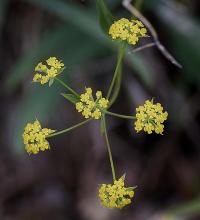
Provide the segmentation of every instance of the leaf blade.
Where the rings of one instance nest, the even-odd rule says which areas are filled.
[[[62,96],[70,102],[74,104],[75,104],[80,101],[79,97],[78,97],[73,94],[69,94],[61,93]]]
[[[114,17],[103,0],[96,0],[96,6],[97,12],[99,23],[101,27],[104,32],[104,33],[108,34],[108,32],[109,28],[114,21]]]

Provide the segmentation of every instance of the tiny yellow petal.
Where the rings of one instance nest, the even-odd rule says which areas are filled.
[[[88,87],[88,88],[85,89],[85,92],[80,95],[80,102],[76,103],[76,110],[82,114],[84,116],[82,117],[88,118],[99,119],[102,117],[103,111],[104,110],[108,108],[109,102],[107,99],[103,98],[102,97],[102,93],[101,91],[97,91],[96,94],[96,101],[94,98],[92,94],[92,89]]]
[[[55,130],[48,129],[46,128],[42,128],[41,125],[38,120],[36,120],[32,123],[28,123],[24,129],[24,131],[23,135],[22,135],[26,151],[30,154],[36,154],[40,151],[43,151],[49,149],[49,142],[46,140],[47,136],[55,132]]]
[[[115,180],[113,185],[109,184],[102,184],[99,189],[99,196],[102,206],[109,208],[118,208],[120,209],[131,203],[131,198],[133,198],[134,194],[134,193],[133,189],[129,188],[126,188],[124,185],[124,178],[120,178],[119,180]]]
[[[36,72],[33,78],[33,82],[38,82],[42,84],[49,82],[49,80],[55,77],[61,73],[63,69],[64,65],[61,61],[57,60],[58,59],[54,57],[50,57],[50,58],[46,60],[46,63],[49,65],[46,65],[41,62],[35,67],[35,70]]]
[[[136,132],[142,131],[143,130],[149,134],[151,134],[154,132],[158,134],[163,134],[164,129],[164,125],[162,124],[166,119],[167,121],[168,113],[166,112],[167,111],[163,112],[163,108],[160,103],[153,104],[153,100],[146,100],[144,105],[137,108],[136,109],[136,117],[135,128]]]
[[[109,33],[111,35],[112,39],[117,39],[125,41],[127,41],[129,44],[134,45],[139,41],[139,37],[145,37],[147,32],[146,28],[144,26],[141,21],[135,20],[130,20],[123,18],[117,21],[116,21],[110,26]]]

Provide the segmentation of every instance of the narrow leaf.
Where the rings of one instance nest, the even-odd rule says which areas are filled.
[[[54,78],[51,78],[49,81],[49,86],[50,88],[53,83],[54,81]]]
[[[132,186],[134,187],[128,187],[127,189],[131,191],[137,188],[137,186]]]
[[[79,97],[76,96],[72,94],[67,94],[61,93],[62,96],[69,101],[74,104],[75,104],[80,101]]]
[[[96,0],[96,5],[98,17],[99,23],[103,31],[107,34],[108,34],[108,32],[109,28],[114,21],[114,17],[106,5],[104,1],[105,0]]]
[[[125,180],[126,174],[125,172],[120,178],[121,180],[121,177],[124,181]]]

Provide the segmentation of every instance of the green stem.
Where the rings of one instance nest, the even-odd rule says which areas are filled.
[[[60,131],[53,133],[48,136],[47,137],[47,138],[56,136],[70,131],[83,125],[90,121],[92,119],[88,119],[86,120],[81,122],[70,127]]]
[[[119,72],[116,80],[113,93],[109,101],[109,107],[111,107],[116,100],[119,94],[120,88],[121,88],[122,72],[122,63],[121,63],[119,68]]]
[[[106,123],[105,116],[103,116],[103,125],[105,137],[107,147],[109,156],[110,163],[112,172],[113,182],[116,180],[116,176],[115,171],[114,164],[113,162],[111,149],[108,137]]]
[[[59,78],[55,77],[55,80],[58,82],[68,90],[73,94],[74,94],[74,95],[79,97],[79,94],[77,93],[65,83],[61,80]]]
[[[106,114],[120,118],[127,119],[132,119],[132,120],[137,118],[134,116],[129,116],[115,113],[108,111],[104,111],[105,115]]]
[[[113,78],[110,85],[107,96],[107,99],[109,99],[112,93],[112,91],[114,86],[119,73],[120,73],[121,66],[123,58],[125,53],[126,43],[124,42],[122,42],[119,46],[118,56],[116,68],[114,73]]]

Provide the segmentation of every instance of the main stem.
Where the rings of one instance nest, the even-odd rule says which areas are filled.
[[[107,99],[109,99],[112,93],[115,83],[119,73],[120,73],[120,69],[123,58],[124,57],[125,49],[126,44],[123,41],[119,46],[119,48],[117,62],[116,68],[114,73],[113,78],[110,85],[107,96]]]
[[[105,116],[103,116],[103,123],[105,138],[108,151],[110,163],[112,172],[113,182],[116,180],[116,177],[114,165],[112,155],[111,149],[108,137],[106,123]]]
[[[86,120],[81,122],[77,124],[63,130],[53,133],[47,136],[49,137],[47,138],[59,135],[70,131],[85,124],[91,120],[92,119],[88,119]]]
[[[76,96],[79,96],[79,94],[74,91],[74,90],[61,80],[59,78],[55,77],[55,80],[58,82],[68,90],[73,94]]]

